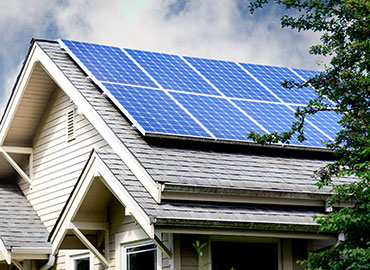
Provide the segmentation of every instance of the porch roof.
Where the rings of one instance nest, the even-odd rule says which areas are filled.
[[[276,206],[249,204],[215,203],[172,201],[163,201],[159,204],[155,201],[140,182],[127,170],[126,166],[118,156],[112,151],[106,149],[102,150],[96,150],[97,154],[120,182],[126,188],[142,209],[149,217],[151,221],[155,225],[197,226],[196,225],[212,227],[236,227],[248,229],[283,230],[317,231],[318,226],[313,219],[313,215],[324,215],[322,208],[306,207]]]

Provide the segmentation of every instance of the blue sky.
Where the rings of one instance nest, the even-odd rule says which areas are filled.
[[[281,29],[280,24],[281,8],[271,5],[253,15],[249,14],[247,9],[248,1],[238,0],[53,0],[14,0],[12,1],[1,1],[0,20],[0,113],[2,113],[32,38],[51,39],[61,38],[115,45],[123,47],[179,54],[262,64],[312,69],[321,69],[317,64],[321,59],[308,54],[309,47],[318,42],[319,35],[315,33],[297,33],[288,29]]]

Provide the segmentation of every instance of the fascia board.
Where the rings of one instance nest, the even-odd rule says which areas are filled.
[[[39,255],[50,254],[51,252],[51,248],[39,247],[12,247],[11,252],[13,254],[41,254]]]
[[[151,223],[149,218],[128,192],[107,167],[97,154],[95,152],[91,157],[82,176],[73,193],[59,222],[56,226],[56,229],[51,237],[52,249],[52,254],[55,254],[59,247],[70,225],[77,213],[79,208],[85,197],[94,178],[99,177],[116,198],[126,207],[128,208],[133,217],[138,223],[140,226],[150,238],[154,239],[154,227]]]
[[[81,113],[85,115],[85,116],[105,140],[117,154],[125,163],[132,172],[138,179],[157,202],[160,202],[160,191],[159,187],[142,165],[140,162],[121,141],[113,131],[112,131],[101,117],[82,95],[65,75],[37,44],[34,46],[36,47],[34,55],[31,57],[38,59],[49,75],[56,83],[69,97],[76,105]]]
[[[0,256],[4,258],[7,263],[10,264],[11,262],[11,255],[9,251],[6,247],[2,239],[0,237]]]

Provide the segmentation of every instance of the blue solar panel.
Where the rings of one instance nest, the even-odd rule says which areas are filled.
[[[308,87],[300,89],[287,89],[281,86],[281,83],[285,80],[300,81],[302,80],[287,68],[249,64],[240,63],[240,64],[267,87],[271,90],[285,102],[288,103],[303,104],[307,104],[311,100],[316,97],[316,95],[313,89]]]
[[[120,48],[108,46],[64,40],[62,40],[63,43],[88,70],[98,80],[107,82],[128,84],[142,86],[157,87],[155,83],[131,60],[124,54]]]
[[[338,123],[341,117],[340,115],[333,111],[322,111],[315,114],[316,115],[311,115],[307,116],[307,119],[328,135],[333,139],[336,137],[336,133],[340,131],[341,129],[340,125]]]
[[[311,78],[320,73],[319,71],[306,70],[298,69],[293,69],[295,72],[305,80],[307,80]]]
[[[226,99],[222,98],[190,94],[172,93],[175,98],[211,132],[219,139],[242,140],[247,140],[247,136],[250,131],[264,132],[264,131],[236,108],[229,102]]]
[[[127,49],[125,50],[150,74],[164,89],[179,90],[189,92],[202,93],[207,94],[218,95],[220,94],[200,76],[185,62],[178,56],[174,55],[135,50]]]
[[[236,63],[232,62],[215,60],[195,58],[185,57],[185,59],[199,71],[206,78],[214,85],[225,95],[229,97],[271,101],[278,101],[271,93],[264,88],[241,68]]]
[[[245,141],[250,131],[265,133],[265,129],[271,132],[280,132],[287,131],[295,120],[294,113],[288,106],[295,109],[295,104],[305,104],[317,96],[312,88],[295,89],[291,90],[283,88],[280,83],[286,80],[301,81],[300,77],[306,80],[319,72],[314,71],[294,69],[294,72],[286,68],[247,64],[238,64],[233,62],[185,57],[186,62],[180,56],[126,49],[126,52],[121,48],[64,40],[60,42],[75,61],[90,75],[97,85],[101,86],[112,100],[132,122],[138,125],[138,129],[145,134],[150,133],[187,136],[207,138]],[[319,142],[333,138],[340,128],[337,122],[340,117],[333,112],[321,112],[316,115],[306,117],[309,121],[305,127],[305,135],[308,140],[299,144],[309,146],[324,146]],[[167,92],[160,89],[156,82],[160,84]],[[298,144],[297,139],[293,139],[292,144]],[[246,112],[253,120],[246,116]],[[259,80],[265,87],[260,85]],[[212,83],[218,90],[214,89]],[[275,97],[272,92],[280,98]]]
[[[107,89],[119,103],[138,123],[146,132],[161,133],[182,135],[204,137],[210,137],[206,132],[167,95],[164,91],[152,89],[105,83],[103,84]]]
[[[250,115],[254,119],[271,133],[275,132],[280,133],[289,130],[293,122],[297,121],[298,119],[294,117],[295,112],[287,106],[283,104],[279,104],[271,103],[248,101],[240,100],[233,101],[242,109]],[[305,128],[305,135],[307,140],[302,145],[307,145],[322,146],[317,138],[321,138],[321,140],[327,139],[319,132],[308,124]],[[290,143],[296,145],[301,144],[297,140],[295,135]]]

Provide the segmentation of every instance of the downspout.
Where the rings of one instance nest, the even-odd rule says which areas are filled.
[[[54,264],[55,260],[55,257],[52,253],[51,255],[50,253],[48,262],[39,269],[40,270],[47,270],[51,268]]]

